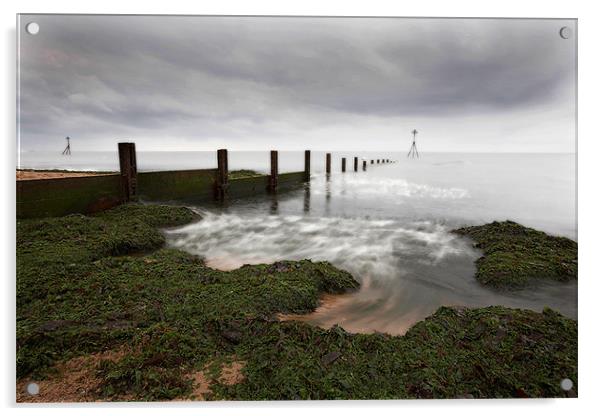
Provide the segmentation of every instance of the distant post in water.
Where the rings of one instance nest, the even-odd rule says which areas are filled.
[[[354,157],[354,171],[357,172],[358,170],[358,157]]]
[[[371,160],[371,164],[374,164],[374,160]]]
[[[416,140],[416,135],[418,132],[415,128],[411,133],[413,134],[413,138],[412,145],[409,152],[408,153],[407,157],[410,158],[419,158],[419,153],[418,153],[415,140]]]
[[[367,167],[367,162],[365,159],[363,162],[363,170],[365,171]]]
[[[136,199],[137,191],[137,169],[136,158],[135,143],[118,143],[119,158],[122,189],[122,202],[129,202]]]
[[[272,150],[270,153],[270,163],[271,165],[269,181],[269,185],[268,187],[270,192],[275,192],[277,188],[278,176],[278,151]]]
[[[306,150],[305,153],[305,160],[304,171],[305,181],[308,182],[310,181],[310,170],[311,158],[311,154],[310,150]]]
[[[219,149],[217,152],[217,158],[218,166],[216,180],[216,195],[218,199],[223,201],[227,197],[228,179],[228,160],[227,149]]]
[[[331,153],[327,153],[326,156],[326,173],[329,174],[331,173]]]
[[[380,159],[377,159],[377,164],[380,164]]]
[[[341,168],[342,172],[346,172],[346,158],[342,158],[341,163]]]
[[[62,153],[64,155],[71,155],[70,144],[70,137],[67,136],[65,139],[67,140],[67,144],[66,147]]]

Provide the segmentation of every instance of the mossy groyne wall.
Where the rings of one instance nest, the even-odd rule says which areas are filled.
[[[151,200],[160,201],[175,200],[196,199],[200,201],[208,201],[214,199],[216,171],[215,169],[207,169],[203,170],[193,170],[171,171],[149,172],[138,173],[138,197],[143,200]]]
[[[121,174],[36,180],[17,180],[17,218],[33,218],[59,216],[75,213],[89,214],[111,208],[123,202],[121,178]],[[216,190],[216,169],[168,171],[137,173],[137,196],[140,201],[175,201],[179,200],[209,202],[215,200]],[[227,194],[229,198],[238,198],[269,193],[268,186],[271,175],[258,175],[233,179],[229,179]],[[305,181],[304,172],[278,174],[278,192],[297,187]]]
[[[101,211],[117,205],[121,202],[121,174],[108,175],[36,180],[21,180],[16,182],[16,210],[17,218],[29,218],[59,216],[75,213],[91,213]]]
[[[121,183],[121,174],[110,175],[17,181],[17,218],[33,218],[59,216],[75,213],[95,213],[116,206],[122,202]],[[169,201],[186,200],[204,202],[214,201],[216,191],[215,186],[216,169],[211,170],[190,170],[180,171],[146,172],[138,174],[138,199],[145,201]],[[260,175],[229,180],[228,195],[231,199],[267,193],[270,175]],[[279,174],[277,190],[281,191],[298,186],[304,182],[304,172]]]
[[[22,180],[17,180],[17,218],[33,218],[59,216],[76,213],[89,214],[111,208],[119,204],[135,200],[164,202],[169,201],[188,201],[201,202],[219,201],[288,190],[310,180],[310,151],[305,151],[305,169],[301,172],[278,173],[278,151],[270,151],[270,175],[249,174],[230,176],[228,169],[228,157],[226,149],[217,150],[217,169],[207,169],[149,172],[137,172],[135,143],[119,143],[120,173],[93,176]],[[327,175],[331,170],[331,155],[327,153],[326,164]],[[354,170],[358,171],[358,158],[354,157]],[[346,159],[342,158],[342,172],[346,171]],[[376,163],[389,163],[389,159],[378,159]],[[367,167],[364,160],[363,171]]]

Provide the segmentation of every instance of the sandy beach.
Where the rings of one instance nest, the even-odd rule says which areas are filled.
[[[52,179],[61,178],[76,177],[97,176],[115,174],[111,172],[89,172],[67,171],[55,171],[33,170],[16,170],[16,181],[25,180],[33,180]]]

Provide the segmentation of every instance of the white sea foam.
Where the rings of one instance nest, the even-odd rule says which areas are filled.
[[[371,196],[386,195],[392,198],[421,198],[444,199],[461,199],[469,197],[469,193],[466,189],[455,187],[440,187],[424,184],[412,182],[405,179],[379,177],[377,181],[374,178],[366,176],[351,176],[347,177],[340,175],[331,178],[331,182],[326,184],[317,183],[313,191],[315,195],[325,194],[332,191],[344,194],[350,193],[366,196]]]
[[[253,264],[288,259],[297,260],[301,259],[326,260],[349,271],[358,278],[387,279],[404,273],[403,260],[434,264],[449,256],[458,256],[466,253],[466,243],[452,235],[443,225],[423,221],[416,224],[403,224],[393,220],[291,216],[264,216],[203,212],[203,221],[167,232],[170,245],[205,258],[209,265],[220,268],[231,269],[246,264]]]

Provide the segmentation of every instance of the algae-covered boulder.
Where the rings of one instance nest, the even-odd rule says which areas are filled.
[[[577,242],[564,237],[551,236],[543,232],[528,228],[511,221],[494,222],[480,226],[467,227],[454,230],[457,234],[468,236],[476,242],[475,247],[483,251],[483,256],[476,261],[477,270],[476,277],[479,282],[493,287],[514,289],[524,287],[531,278],[545,278],[560,281],[566,281],[577,279],[577,255],[578,247]]]

